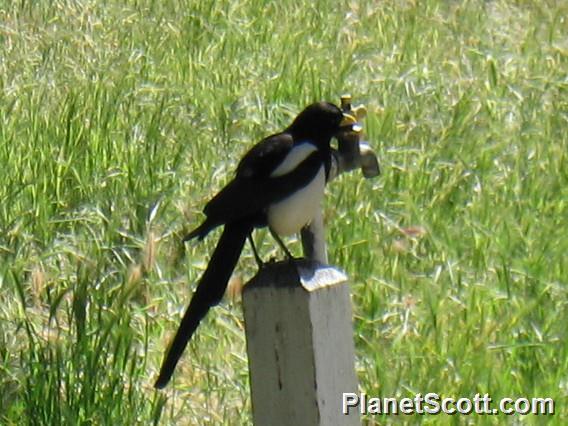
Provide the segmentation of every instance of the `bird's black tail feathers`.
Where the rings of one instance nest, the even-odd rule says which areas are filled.
[[[162,365],[159,376],[154,387],[160,389],[166,386],[169,381],[178,362],[185,348],[199,324],[210,308],[218,304],[223,296],[232,273],[239,258],[247,237],[252,232],[253,226],[248,220],[225,224],[223,232],[210,260],[207,268],[199,282],[174,338],[168,350]],[[190,239],[196,236],[200,236],[200,227],[188,235]]]

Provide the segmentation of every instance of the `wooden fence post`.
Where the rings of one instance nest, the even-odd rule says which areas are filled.
[[[352,314],[349,288],[345,274],[335,268],[310,261],[268,263],[243,289],[243,302],[251,387],[254,425],[259,426],[282,426],[286,425],[313,426],[360,425],[359,411],[351,409],[347,416],[341,412],[343,393],[359,391],[355,370]]]

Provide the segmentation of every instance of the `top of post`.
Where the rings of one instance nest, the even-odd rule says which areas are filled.
[[[245,287],[244,291],[253,288],[266,288],[270,287],[279,288],[294,288],[301,287],[310,292],[322,288],[338,285],[347,282],[347,277],[344,272],[334,267],[310,260],[302,259],[298,259],[293,261],[288,260],[276,262],[267,263]]]

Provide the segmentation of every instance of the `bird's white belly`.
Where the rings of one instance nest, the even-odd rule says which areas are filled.
[[[268,223],[271,229],[279,235],[289,235],[298,232],[313,219],[318,209],[321,208],[321,202],[324,194],[325,180],[325,176],[324,167],[322,166],[314,178],[307,186],[281,201],[270,206],[268,210]]]

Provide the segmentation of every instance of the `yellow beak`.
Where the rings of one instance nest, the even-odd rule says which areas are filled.
[[[344,112],[342,121],[340,123],[340,127],[345,127],[356,124],[357,122],[357,118],[353,115],[349,113]]]
[[[366,115],[366,109],[364,106],[360,106],[347,111],[343,111],[343,118],[340,123],[340,127],[352,126],[353,131],[358,132],[362,131],[362,127],[359,123]]]

